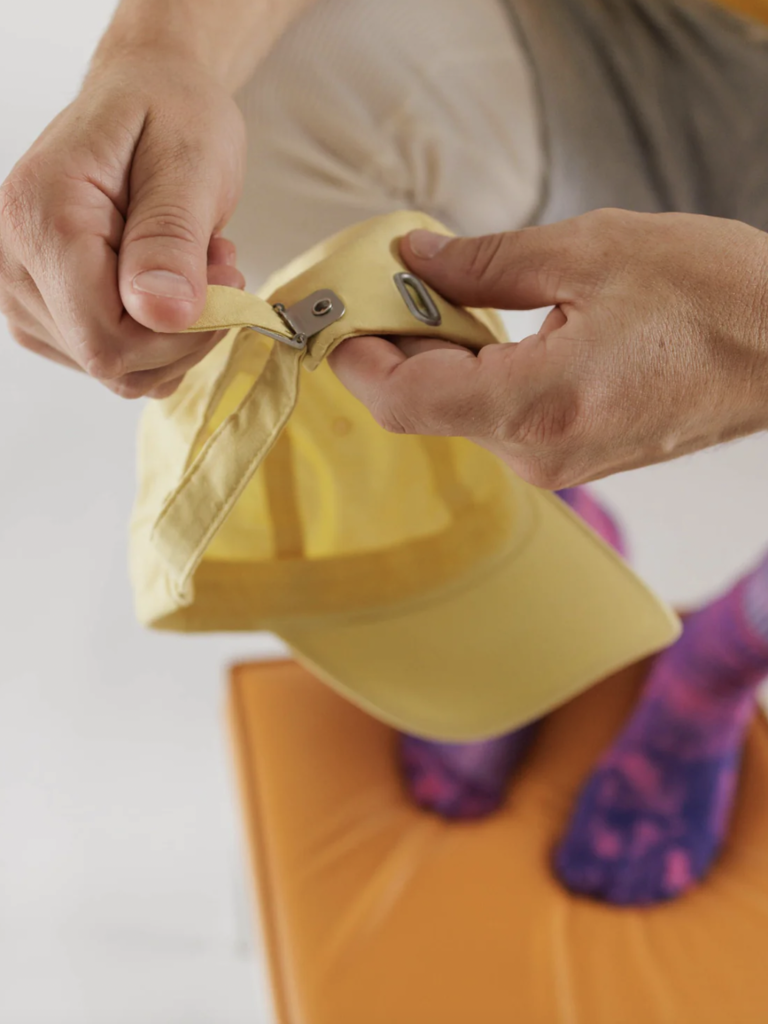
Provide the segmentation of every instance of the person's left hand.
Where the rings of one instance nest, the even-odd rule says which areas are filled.
[[[401,255],[411,270],[448,300],[468,306],[520,310],[555,305],[538,334],[513,345],[489,345],[476,354],[447,342],[405,339],[396,345],[381,338],[364,337],[347,340],[331,355],[330,364],[344,385],[366,405],[384,429],[401,433],[466,436],[498,454],[525,480],[548,489],[559,489],[627,469],[666,460],[768,427],[768,235],[738,222],[685,214],[636,214],[618,210],[603,210],[548,226],[473,239],[449,239],[419,230],[401,241]]]

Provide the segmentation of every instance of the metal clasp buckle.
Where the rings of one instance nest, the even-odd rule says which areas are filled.
[[[432,297],[423,282],[417,277],[409,272],[399,272],[394,275],[394,280],[398,290],[412,316],[419,321],[429,326],[440,326],[442,320],[440,312]]]
[[[344,314],[346,310],[343,302],[332,290],[322,289],[313,293],[306,298],[288,307],[280,303],[273,304],[273,308],[291,333],[284,335],[256,325],[247,325],[253,330],[295,349],[301,350],[306,348],[310,338],[325,328],[338,321]]]

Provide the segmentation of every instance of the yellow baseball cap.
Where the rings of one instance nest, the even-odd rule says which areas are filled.
[[[490,453],[463,439],[391,435],[383,430],[332,374],[323,357],[351,335],[421,335],[447,338],[474,348],[507,340],[494,313],[453,307],[407,272],[398,255],[397,239],[416,227],[447,231],[423,213],[403,212],[359,224],[309,251],[267,282],[257,295],[211,286],[205,312],[192,330],[230,327],[229,334],[168,399],[148,405],[142,418],[139,453],[139,488],[131,529],[131,570],[139,619],[154,628],[188,631],[269,629],[282,637],[321,679],[378,718],[413,733],[457,741],[492,736],[531,720],[607,675],[671,643],[679,633],[679,621],[619,557],[555,496],[523,482]]]

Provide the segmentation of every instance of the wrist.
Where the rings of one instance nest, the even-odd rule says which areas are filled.
[[[261,59],[268,53],[294,14],[307,3],[300,0],[222,0],[214,5],[204,0],[122,0],[90,63],[86,79],[98,76],[106,69],[118,65],[147,63],[156,67],[165,63],[175,63],[207,75],[231,94],[245,82]]]

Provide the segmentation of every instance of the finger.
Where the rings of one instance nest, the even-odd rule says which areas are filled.
[[[235,267],[223,264],[214,264],[207,267],[207,278],[208,284],[223,285],[243,290],[245,287],[245,279],[242,273]]]
[[[178,381],[191,369],[204,359],[227,332],[219,331],[210,336],[206,345],[185,357],[161,368],[131,373],[113,381],[106,382],[110,389],[122,397],[133,399],[145,396],[173,381]]]
[[[408,358],[439,349],[448,349],[462,347],[450,342],[434,338],[414,337],[398,337],[391,340]]]
[[[55,189],[50,190],[44,203],[35,205],[30,199],[36,183],[22,179],[14,185],[17,199],[3,225],[24,268],[24,300],[32,314],[44,328],[45,341],[95,377],[108,381],[126,374],[168,365],[207,346],[212,334],[155,333],[126,314],[118,287],[118,254],[125,225],[123,215],[128,194],[113,195],[100,176],[83,172],[83,164],[76,161],[61,170]],[[241,274],[213,271],[215,282],[236,286],[243,284]],[[227,244],[218,253],[214,244],[213,260],[230,260]],[[221,179],[231,183],[231,177],[222,172]]]
[[[19,327],[11,326],[10,332],[15,340],[22,348],[68,368],[82,372],[82,368],[62,353],[48,343],[41,340],[33,334]]]
[[[209,242],[207,258],[209,268],[214,265],[224,265],[235,266],[237,259],[236,245],[231,241],[219,235],[214,235]]]
[[[42,317],[44,308],[50,316],[62,340],[62,350],[91,375],[105,382],[118,379],[128,374],[164,367],[208,347],[212,332],[183,334],[155,332],[136,322],[124,309],[117,284],[117,256],[109,234],[105,235],[103,213],[95,213],[92,219],[95,230],[74,237],[55,271],[49,266],[37,264],[30,269],[40,295],[40,310],[34,310]]]
[[[241,272],[236,268],[237,253],[235,244],[222,236],[215,235],[211,238],[208,248],[207,258],[208,262],[207,271],[207,284],[223,285],[240,289],[245,289],[245,279]]]
[[[571,301],[587,287],[591,286],[600,270],[594,266],[594,222],[583,217],[555,224],[472,238],[450,238],[421,230],[412,232],[400,242],[400,253],[409,268],[448,299],[463,305],[511,309],[531,309]]]
[[[557,306],[549,312],[539,330],[538,335],[545,338],[565,325],[568,321],[568,317],[561,307]]]
[[[42,302],[39,292],[28,277],[25,282],[18,284],[12,293],[5,293],[1,295],[0,310],[6,318],[11,329],[17,328],[33,335],[40,341],[64,354],[60,336],[50,315]]]
[[[156,400],[161,400],[169,397],[175,393],[183,380],[183,377],[178,377],[159,386],[147,392],[146,397]]]
[[[412,336],[402,336],[390,339],[374,336],[364,336],[349,339],[336,348],[328,358],[329,363],[336,374],[345,386],[353,385],[350,390],[358,386],[365,386],[365,379],[369,378],[374,381],[384,378],[407,358],[438,349],[452,349],[467,351],[454,343],[437,339]]]
[[[131,171],[130,200],[121,244],[118,270],[120,294],[126,310],[136,321],[156,331],[173,332],[187,328],[201,315],[205,301],[209,243],[219,225],[231,211],[231,182],[225,182],[220,156],[214,147],[192,147],[188,140],[179,137],[179,132],[155,116],[148,120],[136,149]]]
[[[70,256],[59,269],[57,276],[45,273],[45,286],[51,290],[45,296],[36,288],[26,301],[32,315],[37,317],[54,336],[54,342],[89,373],[105,382],[118,381],[117,393],[122,393],[120,379],[128,376],[171,367],[184,358],[192,366],[211,350],[213,333],[167,334],[154,332],[135,322],[123,309],[116,282],[117,258],[111,244],[114,236],[108,230],[106,238],[87,234],[72,244]],[[244,288],[244,276],[233,266],[215,265],[208,268],[209,283]],[[83,291],[83,280],[103,279],[100,302],[88,302],[88,292]],[[104,230],[104,216],[98,213],[94,218],[94,226]]]
[[[50,316],[40,301],[39,293],[27,279],[23,287],[18,287],[12,295],[7,293],[2,296],[2,313],[7,319],[9,331],[16,341],[26,349],[67,367],[81,370],[83,369],[62,350],[61,339]],[[39,315],[35,314],[29,304],[40,306]]]
[[[374,336],[362,336],[348,339],[336,348],[328,357],[328,363],[343,385],[368,406],[364,396],[368,394],[370,389],[377,387],[380,381],[384,380],[400,365],[406,361],[407,357],[397,346],[383,338]]]
[[[436,346],[409,358],[395,345],[381,338],[361,337],[347,340],[330,356],[330,365],[341,381],[372,413],[381,426],[392,432],[456,436],[475,436],[491,429],[500,396],[494,365],[504,350],[513,346],[489,346],[477,356],[463,347],[449,344]],[[494,355],[490,349],[499,349]]]

